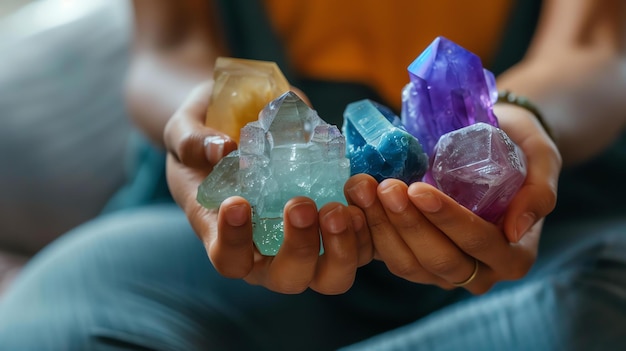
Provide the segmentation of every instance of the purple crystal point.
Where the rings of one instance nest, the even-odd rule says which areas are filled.
[[[429,156],[433,156],[434,146],[442,135],[478,122],[483,122],[497,127],[498,123],[492,109],[497,93],[493,74],[483,68],[479,57],[444,37],[438,37],[408,67],[410,82],[402,91],[402,121],[408,132],[417,137]]]
[[[430,174],[432,178],[424,180],[432,180],[435,186],[484,219],[493,222],[500,218],[523,183],[527,173],[525,158],[518,146],[514,144],[504,132],[498,128],[484,123],[479,123],[448,133],[441,137],[435,148],[435,153]]]

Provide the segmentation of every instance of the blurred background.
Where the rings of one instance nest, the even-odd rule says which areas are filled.
[[[124,182],[124,156],[130,128],[124,104],[123,91],[124,78],[128,63],[131,27],[129,2],[124,0],[0,0],[0,295],[24,263],[41,248],[63,233],[97,215],[113,192]]]

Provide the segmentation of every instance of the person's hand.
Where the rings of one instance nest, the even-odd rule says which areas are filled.
[[[197,188],[221,158],[236,148],[236,144],[230,137],[204,126],[204,120],[212,85],[208,83],[197,88],[169,121],[164,132],[164,138],[167,149],[167,177],[171,193],[178,204],[185,212],[194,230],[202,241],[212,263],[218,272],[229,278],[241,278],[252,284],[264,286],[273,291],[284,293],[298,293],[310,288],[323,294],[336,294],[344,292],[352,286],[357,268],[369,262],[374,253],[364,215],[358,208],[331,202],[318,210],[312,200],[304,197],[297,197],[287,202],[284,209],[284,242],[276,257],[262,256],[255,247],[252,240],[251,207],[246,200],[237,196],[226,199],[217,211],[205,209],[196,200]],[[320,233],[324,246],[324,254],[320,256]]]
[[[474,293],[486,293],[497,281],[519,279],[525,275],[535,262],[543,218],[555,207],[557,182],[562,161],[555,146],[531,115],[526,111],[514,106],[504,106],[497,111],[503,130],[523,149],[527,159],[528,175],[522,187],[516,195],[500,223],[492,224],[480,218],[437,189],[425,183],[417,182],[409,186],[398,180],[387,179],[379,184],[371,177],[366,175],[356,175],[346,183],[345,190],[349,203],[359,206],[365,212],[375,248],[375,257],[385,262],[390,271],[398,276],[417,283],[432,284],[448,289],[461,286]]]
[[[494,111],[498,117],[500,127],[523,151],[526,157],[528,174],[522,186],[510,204],[503,218],[502,227],[509,241],[515,243],[520,241],[525,236],[529,229],[552,211],[556,205],[558,181],[562,166],[562,158],[556,145],[531,112],[518,106],[503,104],[495,104]]]

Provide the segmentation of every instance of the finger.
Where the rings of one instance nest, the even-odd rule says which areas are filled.
[[[528,137],[525,153],[528,161],[527,168],[528,172],[525,181],[507,209],[504,221],[504,230],[510,242],[518,242],[523,236],[537,221],[550,213],[556,207],[558,179],[561,167],[561,162],[557,151],[552,148],[553,144],[548,144],[535,140],[540,136]]]
[[[314,202],[310,199],[302,197],[297,197],[288,201],[284,208],[284,240],[277,254],[269,267],[267,287],[271,290],[288,294],[300,293],[305,290],[313,279],[320,251],[320,239],[317,208]]]
[[[176,203],[187,213],[196,207],[201,207],[196,199],[197,189],[199,185],[207,175],[205,171],[201,169],[190,168],[184,165],[169,152],[166,157],[166,176],[169,190]]]
[[[352,206],[348,206],[347,208],[350,214],[353,229],[355,233],[357,241],[358,255],[358,266],[360,267],[365,265],[372,261],[374,254],[374,249],[369,230],[366,224],[366,219],[364,214],[358,207]]]
[[[204,122],[210,94],[212,83],[206,83],[195,89],[167,123],[164,130],[164,139],[167,150],[173,154],[180,162],[190,167],[207,169],[218,162],[223,156],[237,148],[234,140],[225,134],[210,128],[205,127]]]
[[[497,276],[501,279],[515,279],[525,274],[530,268],[534,260],[532,245],[526,245],[510,244],[497,226],[482,219],[457,203],[451,198],[426,183],[413,183],[409,188],[408,193],[412,203],[423,213],[426,218],[444,233],[465,253],[481,262],[490,269],[497,272]],[[476,282],[482,282],[482,288],[487,289],[495,282],[484,279],[484,274]],[[489,273],[488,268],[482,271]]]
[[[397,254],[403,253],[403,258],[416,264],[415,258],[410,254],[408,249],[401,239],[395,232],[393,226],[389,221],[386,215],[385,211],[377,197],[377,192],[378,182],[372,177],[365,174],[358,174],[348,179],[344,187],[345,196],[349,204],[353,205],[361,209],[365,215],[375,249],[381,256],[389,256],[393,255],[394,251],[402,251]]]
[[[251,226],[249,216],[249,204],[244,199],[235,197],[225,200],[219,210],[209,210],[201,206],[196,200],[197,183],[204,177],[201,171],[184,166],[169,153],[167,159],[167,175],[172,195],[177,203],[183,208],[194,231],[203,243],[211,261],[216,268],[218,272],[228,277],[244,277],[249,272],[254,250],[252,245]]]
[[[554,208],[556,204],[556,188],[546,185],[545,183],[541,184],[534,183],[530,180],[524,184],[518,192],[507,210],[504,221],[504,231],[509,241],[513,243],[521,242],[521,240],[538,221],[550,213]]]
[[[469,291],[474,294],[482,294],[490,290],[496,282],[500,280],[496,275],[495,271],[478,260],[474,260],[471,265],[468,274],[464,280],[455,282],[450,285],[457,288],[461,287]]]
[[[175,201],[184,211],[194,231],[202,241],[208,250],[213,242],[217,237],[218,229],[216,223],[218,223],[218,210],[210,210],[203,207],[197,202],[196,197],[198,184],[204,179],[205,175],[203,171],[187,167],[183,165],[170,154],[168,152],[167,159],[166,175],[170,192]],[[222,209],[240,203],[240,200],[228,200]],[[224,224],[222,215],[220,223]],[[249,206],[245,200],[244,203]]]
[[[509,241],[518,242],[525,233],[540,219],[544,217],[554,209],[556,203],[558,179],[562,165],[562,161],[556,145],[550,140],[546,133],[530,112],[515,106],[497,106],[497,113],[508,117],[501,120],[501,126],[507,133],[520,147],[526,155],[528,173],[522,186],[509,206],[504,218],[504,230]]]
[[[457,203],[451,198],[430,185],[425,183],[412,183],[408,190],[408,194],[411,201],[431,223],[444,233],[459,247],[469,255],[482,261],[489,258],[489,254],[494,251],[503,251],[508,247],[508,243],[496,226],[480,218],[467,209]]]
[[[324,254],[320,256],[315,274],[310,286],[314,290],[320,293],[330,295],[340,294],[346,292],[353,284],[358,266],[358,242],[352,225],[352,221],[349,210],[344,206],[338,203],[331,203],[324,206],[319,213],[319,220],[324,250]]]
[[[416,207],[409,201],[406,184],[398,180],[387,179],[378,186],[378,195],[385,209],[387,216],[400,236],[410,249],[424,270],[448,282],[462,282],[470,275],[474,265],[474,258],[470,257],[462,251],[443,233],[418,211]],[[424,275],[418,271],[416,275]]]
[[[251,209],[249,203],[244,199],[240,197],[230,197],[221,204],[218,215],[218,233],[215,237],[209,238],[205,244],[208,248],[209,257],[218,272],[226,277],[235,278],[244,278],[249,274],[253,267],[254,247],[252,235]]]
[[[377,195],[378,184],[375,179],[368,175],[360,174],[352,177],[346,182],[345,191],[348,202],[358,206],[365,213],[374,248],[377,254],[377,258],[382,260],[393,274],[413,282],[436,284],[442,283],[440,278],[435,276],[423,268],[413,252],[396,230],[394,225],[388,217],[386,212]]]

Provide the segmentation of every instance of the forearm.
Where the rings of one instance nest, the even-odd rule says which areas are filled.
[[[134,58],[131,66],[126,84],[126,97],[128,109],[133,122],[157,146],[163,146],[162,134],[166,123],[192,89],[197,84],[210,78],[212,74],[212,62],[216,59],[212,57],[206,59],[208,64],[192,68],[179,63],[175,60],[170,61],[162,56],[147,53]]]
[[[589,1],[568,2],[554,0],[546,3],[538,32],[529,52],[523,61],[499,77],[498,87],[529,97],[540,109],[555,135],[565,165],[580,163],[594,156],[604,149],[622,133],[626,125],[626,61],[622,48],[624,37],[624,5],[619,0],[604,0],[596,3]]]
[[[132,60],[126,86],[126,94],[129,111],[134,123],[158,146],[163,146],[162,134],[166,123],[193,87],[212,76],[214,62],[217,57],[225,53],[224,47],[215,14],[210,1],[202,0],[168,1],[137,0],[133,1],[135,17],[135,34]]]

